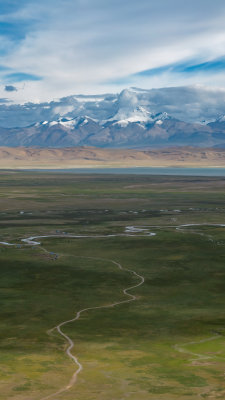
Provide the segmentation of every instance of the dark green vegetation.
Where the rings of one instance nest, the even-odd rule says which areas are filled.
[[[42,239],[42,247],[59,255],[56,260],[41,247],[0,245],[0,296],[1,300],[0,317],[1,360],[0,371],[1,388],[0,399],[39,400],[68,384],[75,366],[65,354],[65,343],[56,332],[49,336],[46,332],[60,322],[72,318],[78,309],[108,304],[125,299],[121,289],[137,284],[138,279],[128,273],[120,270],[109,262],[84,257],[99,257],[116,260],[126,268],[133,269],[146,278],[144,285],[132,291],[138,296],[138,301],[109,309],[93,311],[83,314],[80,320],[63,328],[75,342],[74,354],[78,356],[84,367],[75,386],[68,392],[54,398],[66,400],[168,400],[225,399],[225,375],[225,228],[217,226],[195,226],[176,231],[175,226],[188,223],[225,224],[225,179],[221,178],[130,176],[105,176],[16,172],[2,172],[0,176],[0,240],[20,244],[20,239],[34,235],[68,233],[90,235],[123,234],[126,226],[157,226],[149,230],[158,234],[153,237],[121,237],[74,239],[68,237]]]

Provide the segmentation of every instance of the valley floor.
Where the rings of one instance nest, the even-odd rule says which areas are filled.
[[[68,399],[89,400],[143,400],[224,399],[225,343],[224,295],[225,271],[224,261],[225,231],[225,178],[189,177],[90,175],[20,172],[0,172],[0,249],[1,299],[0,338],[1,354],[0,377],[1,383],[0,398],[18,400]],[[70,348],[71,355],[77,357],[78,365],[67,353],[69,337],[74,346]],[[75,380],[70,381],[79,364],[83,366]]]

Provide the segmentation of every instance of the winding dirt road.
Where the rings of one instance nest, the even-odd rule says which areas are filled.
[[[66,350],[66,353],[71,360],[78,366],[67,386],[54,393],[47,396],[48,397],[41,398],[41,400],[48,400],[69,390],[76,382],[78,374],[82,371],[83,367],[76,356],[74,356],[71,352],[74,347],[74,343],[70,337],[63,332],[61,328],[66,325],[72,323],[80,319],[81,314],[93,310],[111,308],[116,306],[134,301],[138,298],[134,295],[127,292],[138,287],[142,285],[145,281],[144,277],[138,274],[132,270],[123,268],[121,264],[113,260],[101,258],[89,257],[80,257],[83,258],[95,260],[99,260],[112,263],[116,266],[121,270],[126,271],[132,274],[140,280],[136,285],[123,289],[123,294],[129,297],[129,299],[118,302],[115,302],[108,305],[102,306],[90,307],[79,310],[76,314],[75,317],[69,320],[62,322],[50,330],[49,333],[55,330],[57,330],[60,335],[68,342],[68,346]]]
[[[217,358],[221,359],[221,358],[214,355],[205,355],[198,353],[196,353],[186,349],[187,346],[189,346],[197,344],[202,344],[208,342],[213,341],[222,337],[218,334],[215,335],[208,338],[197,341],[194,341],[181,344],[176,344],[173,346],[175,350],[181,353],[185,353],[194,356],[194,358],[189,360],[192,361],[197,361],[211,359]]]

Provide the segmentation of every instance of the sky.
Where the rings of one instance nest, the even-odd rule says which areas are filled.
[[[214,87],[225,91],[225,1],[222,0],[81,0],[0,0],[0,103],[14,102],[19,103],[47,101],[74,94],[115,93],[132,86],[148,89],[165,87],[188,86]]]

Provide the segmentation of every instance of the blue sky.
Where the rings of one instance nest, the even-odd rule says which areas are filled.
[[[0,0],[0,97],[10,99],[16,102],[43,101],[76,93],[92,93],[115,92],[130,86],[149,88],[176,86],[202,85],[225,88],[225,2],[221,0],[190,0],[186,2],[179,0],[34,0]],[[14,86],[15,90],[4,90],[9,85]]]

